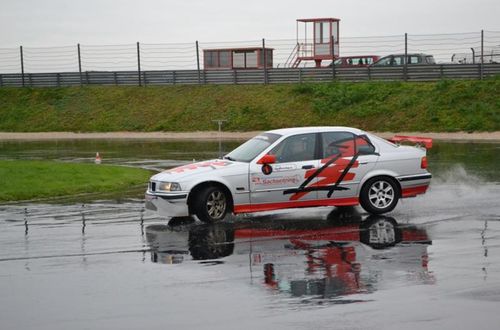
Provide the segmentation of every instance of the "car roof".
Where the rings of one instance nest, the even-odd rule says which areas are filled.
[[[407,56],[416,56],[414,55],[423,56],[432,56],[431,54],[419,53],[407,53]],[[396,54],[392,54],[384,56],[384,57],[395,56],[403,56],[406,54],[402,53],[398,53]]]
[[[285,128],[268,131],[265,133],[271,133],[278,134],[284,136],[299,134],[310,133],[317,133],[322,132],[335,131],[350,132],[356,134],[361,134],[366,133],[359,129],[355,128],[340,126],[320,126],[318,127],[301,127]]]
[[[379,57],[379,55],[360,55],[354,56],[354,55],[352,56],[343,56],[339,57],[339,59],[343,59],[356,58],[373,57]]]

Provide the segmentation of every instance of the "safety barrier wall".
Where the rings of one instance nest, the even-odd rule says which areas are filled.
[[[275,84],[315,82],[344,81],[395,81],[399,80],[408,81],[434,81],[444,79],[477,79],[500,75],[500,64],[438,64],[436,65],[423,65],[392,67],[329,68],[279,68],[263,70],[218,70],[214,71],[192,70],[167,70],[142,71],[139,76],[138,71],[99,71],[75,72],[8,74],[0,74],[0,87],[53,87],[91,85],[177,85],[210,84],[262,84],[266,83]]]

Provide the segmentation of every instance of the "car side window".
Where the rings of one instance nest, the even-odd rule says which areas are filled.
[[[353,134],[348,132],[326,132],[322,134],[323,158],[328,158],[334,155],[339,154],[342,147],[342,143],[353,139]]]
[[[393,65],[403,65],[403,57],[399,56],[395,56],[394,59]]]
[[[422,59],[418,56],[408,56],[408,64],[419,64],[421,60]]]
[[[344,151],[351,146],[351,153],[353,153],[353,144],[355,138],[356,140],[356,147],[357,151],[360,155],[375,154],[375,148],[368,139],[364,136],[360,137],[356,136],[352,133],[348,132],[327,132],[322,134],[323,158],[328,158],[338,154]]]
[[[311,133],[309,134],[303,134],[291,136],[287,138],[271,150],[270,153],[276,156],[276,162],[281,163],[303,161],[311,160],[315,159],[316,139],[316,133]]]
[[[369,137],[364,136],[357,140],[357,152],[361,155],[366,155],[375,154],[375,148],[374,146],[368,138]]]

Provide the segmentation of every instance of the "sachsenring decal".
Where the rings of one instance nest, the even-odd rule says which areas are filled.
[[[266,186],[273,185],[294,184],[298,184],[301,180],[300,176],[299,175],[295,175],[293,176],[289,176],[275,177],[269,178],[257,176],[252,176],[251,180],[254,185],[259,185]]]
[[[190,170],[195,170],[199,168],[206,167],[210,167],[213,169],[217,169],[215,168],[220,167],[227,166],[233,163],[226,161],[221,160],[218,160],[214,161],[210,161],[191,164],[186,165],[167,170],[162,173],[181,173]]]
[[[333,154],[321,160],[321,164],[324,164],[319,168],[306,171],[305,175],[305,179],[301,185],[297,188],[285,190],[282,194],[292,194],[289,200],[297,200],[304,196],[311,191],[328,191],[327,197],[330,198],[335,190],[348,190],[349,188],[338,186],[344,181],[352,181],[356,174],[348,172],[353,168],[357,168],[359,164],[357,160],[360,154],[359,150],[359,146],[365,145],[369,145],[366,135],[353,135],[353,138],[336,141],[326,147],[337,149]],[[310,183],[316,178],[320,178],[317,182],[312,184]]]
[[[274,169],[276,172],[280,171],[284,171],[295,170],[297,166],[295,165],[297,164],[276,164],[275,166],[274,164]]]

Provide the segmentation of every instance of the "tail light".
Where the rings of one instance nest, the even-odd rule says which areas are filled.
[[[425,156],[421,158],[421,167],[422,169],[426,169],[428,164],[427,157]]]

